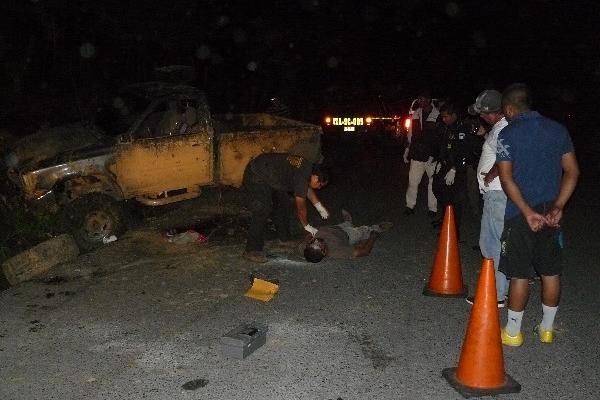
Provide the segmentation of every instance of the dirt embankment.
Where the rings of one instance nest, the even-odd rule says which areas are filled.
[[[167,266],[171,269],[199,264],[206,268],[227,265],[237,265],[248,264],[241,256],[245,242],[245,227],[228,224],[214,227],[212,231],[207,230],[200,236],[200,240],[183,240],[179,242],[172,241],[174,237],[187,231],[164,231],[146,227],[130,231],[124,236],[93,252],[81,255],[77,260],[57,266],[40,279],[48,282],[78,279],[90,279],[138,268],[153,268],[159,266]],[[294,244],[280,245],[274,240],[268,240],[266,246],[274,259],[305,263]]]
[[[235,265],[243,262],[241,256],[245,242],[250,215],[240,207],[239,191],[215,191],[203,197],[156,209],[141,208],[141,219],[122,236],[92,252],[80,255],[76,260],[56,266],[39,279],[50,281],[57,281],[77,279],[87,279],[136,268],[145,268],[157,264],[179,265],[189,263],[191,259],[200,260],[203,265],[212,265],[217,266],[223,263]],[[272,250],[273,256],[303,262],[299,257],[296,246],[281,246],[274,240],[276,235],[274,226],[269,226],[266,236],[268,249]]]

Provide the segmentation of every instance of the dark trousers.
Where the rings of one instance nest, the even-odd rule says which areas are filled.
[[[252,181],[254,180],[244,178],[243,189],[245,193],[247,206],[251,214],[251,218],[245,251],[249,252],[254,251],[262,251],[264,246],[264,237],[268,219],[272,216],[279,239],[283,241],[290,240],[290,216],[291,212],[290,197],[287,192],[280,191],[276,190],[264,183]]]
[[[445,210],[446,205],[452,205],[453,207],[457,232],[459,233],[460,229],[464,205],[467,195],[467,184],[466,171],[462,170],[456,171],[456,173],[453,185],[446,185],[443,178],[446,175],[440,173],[434,180],[433,190],[437,200],[438,200],[438,209]]]
[[[481,217],[482,211],[482,202],[481,195],[479,191],[479,186],[477,178],[477,173],[476,169],[471,166],[467,166],[466,171],[466,200],[465,202],[469,209],[472,214],[477,217]]]

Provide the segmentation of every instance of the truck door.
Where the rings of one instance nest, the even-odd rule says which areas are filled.
[[[118,145],[115,154],[114,163],[110,169],[116,174],[116,179],[126,198],[136,197],[153,198],[164,196],[169,192],[175,191],[179,194],[188,193],[199,193],[200,187],[213,184],[213,131],[210,127],[199,124],[195,111],[193,100],[165,100],[154,105],[130,133],[129,141]]]

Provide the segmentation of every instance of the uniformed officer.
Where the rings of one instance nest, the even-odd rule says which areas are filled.
[[[459,118],[458,109],[453,103],[447,103],[440,108],[440,114],[443,124],[440,152],[436,159],[437,163],[433,186],[433,191],[443,211],[447,205],[453,205],[457,230],[459,230],[467,189],[467,168],[474,164],[482,146],[482,139],[475,134],[478,127],[474,125],[473,121]],[[433,222],[434,226],[440,226],[444,215],[440,219]]]
[[[318,230],[308,223],[306,202],[307,198],[311,201],[323,219],[328,218],[329,214],[325,207],[321,204],[314,191],[323,187],[328,183],[328,176],[318,165],[314,165],[305,158],[285,153],[264,153],[249,162],[245,170],[242,187],[246,194],[248,207],[252,214],[245,251],[243,257],[254,262],[267,262],[263,249],[264,245],[264,233],[268,217],[273,212],[273,220],[280,241],[287,241],[291,239],[289,222],[290,214],[289,193],[293,194],[299,221],[306,231],[314,235]]]

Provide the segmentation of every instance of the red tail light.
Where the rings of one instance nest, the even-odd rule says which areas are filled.
[[[325,117],[324,121],[326,125],[330,125],[331,123],[331,117]]]
[[[404,122],[404,126],[406,130],[410,129],[412,121],[411,122],[411,118],[406,118]]]

